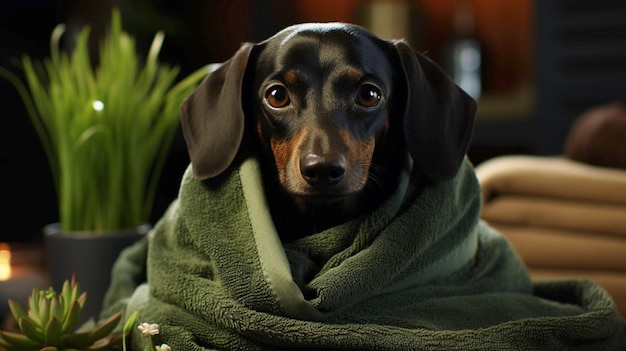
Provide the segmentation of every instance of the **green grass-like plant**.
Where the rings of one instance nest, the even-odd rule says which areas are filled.
[[[138,55],[134,39],[122,30],[120,11],[113,9],[110,26],[99,48],[99,58],[93,63],[89,53],[89,28],[85,27],[77,35],[74,49],[69,53],[60,49],[60,40],[65,30],[63,25],[57,26],[51,34],[51,57],[40,61],[32,59],[26,54],[20,59],[24,78],[0,66],[0,74],[14,85],[24,102],[28,114],[45,150],[57,191],[60,221],[63,231],[111,231],[136,227],[149,220],[159,178],[179,122],[179,105],[208,72],[204,67],[177,82],[180,69],[159,62],[158,57],[164,38],[162,31],[156,34],[146,58],[142,60]]]

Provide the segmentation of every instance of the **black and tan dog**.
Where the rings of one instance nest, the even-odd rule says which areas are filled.
[[[339,23],[295,25],[258,44],[245,43],[231,59],[204,80],[182,106],[182,126],[195,176],[201,179],[217,177],[231,165],[244,138],[254,138],[262,159],[268,198],[275,223],[283,240],[293,240],[296,226],[299,234],[315,232],[354,218],[375,208],[395,186],[395,177],[407,152],[426,181],[446,181],[455,175],[465,155],[472,132],[476,103],[454,84],[439,67],[402,41],[385,41],[358,26]]]

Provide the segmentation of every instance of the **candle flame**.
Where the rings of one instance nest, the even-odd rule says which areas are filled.
[[[4,281],[8,280],[11,276],[11,252],[8,244],[4,243],[0,243],[0,281]]]

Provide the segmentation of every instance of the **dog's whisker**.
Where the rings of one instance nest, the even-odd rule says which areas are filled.
[[[373,187],[380,189],[384,189],[387,185],[383,183],[389,178],[389,171],[383,166],[375,163],[371,163],[369,167],[369,175],[366,182],[366,186]]]

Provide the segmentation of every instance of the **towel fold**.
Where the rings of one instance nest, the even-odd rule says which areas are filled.
[[[408,158],[396,192],[372,213],[289,244],[281,243],[268,210],[258,163],[253,156],[243,152],[229,171],[218,178],[203,182],[194,179],[189,168],[182,180],[179,196],[146,239],[123,252],[117,262],[105,304],[105,315],[124,308],[127,314],[139,310],[141,322],[157,323],[161,328],[156,343],[167,343],[174,350],[278,350],[282,349],[357,350],[559,350],[574,345],[591,350],[615,350],[626,347],[626,324],[617,314],[614,303],[604,290],[590,281],[577,281],[531,283],[527,270],[509,244],[499,233],[480,220],[481,193],[472,165],[466,160],[455,179],[449,182],[429,183],[412,173]],[[133,350],[143,350],[148,340],[137,332],[132,335]],[[147,282],[140,283],[144,270],[147,274]]]
[[[626,205],[610,204],[598,202],[587,202],[543,196],[532,196],[502,193],[497,196],[491,198],[483,205],[482,218],[491,223],[497,222],[525,226],[587,232],[593,232],[599,235],[604,234],[608,236],[614,235],[622,239],[626,239]]]
[[[480,181],[483,188],[483,199],[486,201],[500,193],[507,194],[527,195],[574,200],[584,202],[593,202],[626,206],[626,171],[619,169],[606,168],[589,165],[560,157],[537,157],[521,155],[509,155],[489,160],[479,166],[477,170]]]
[[[626,252],[626,240],[622,237],[607,235],[600,235],[596,232],[578,231],[548,228],[544,227],[513,224],[498,222],[490,222],[491,226],[500,232],[505,233],[506,237],[516,250],[524,253],[524,261],[527,266],[544,268],[578,270],[600,270],[620,272],[626,276],[626,260],[615,258],[622,258]]]

